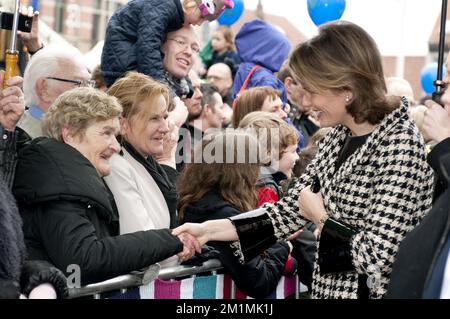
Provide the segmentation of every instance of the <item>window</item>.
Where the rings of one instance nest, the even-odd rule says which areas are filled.
[[[64,22],[65,2],[67,1],[63,0],[55,0],[55,23],[54,28],[56,32],[61,33],[63,32],[64,28]]]

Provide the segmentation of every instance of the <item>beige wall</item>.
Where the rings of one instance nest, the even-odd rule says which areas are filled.
[[[421,71],[425,65],[426,59],[425,57],[405,57],[405,61],[404,78],[409,81],[413,89],[416,101],[420,100],[425,94],[422,89],[420,81],[420,75]],[[396,57],[391,56],[383,57],[383,66],[386,77],[392,76],[396,76]]]

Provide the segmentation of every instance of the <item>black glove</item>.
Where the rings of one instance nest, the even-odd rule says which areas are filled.
[[[57,294],[58,299],[63,299],[67,297],[68,293],[67,282],[66,278],[62,272],[58,269],[46,261],[40,260],[30,260],[26,261],[22,269],[21,281],[21,285],[23,293],[28,296],[31,291],[36,287],[43,283],[47,283],[51,284],[54,288]]]

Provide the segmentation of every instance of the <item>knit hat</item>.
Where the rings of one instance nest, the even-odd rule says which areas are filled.
[[[210,21],[216,20],[222,13],[226,8],[231,10],[234,6],[234,4],[233,0],[196,0],[197,3],[201,13],[202,17],[207,20]]]

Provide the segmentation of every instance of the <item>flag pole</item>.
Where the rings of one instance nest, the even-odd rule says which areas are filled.
[[[432,95],[432,98],[435,102],[440,103],[440,99],[445,89],[445,84],[443,80],[443,69],[445,50],[445,38],[446,34],[445,30],[447,17],[447,8],[448,0],[442,0],[441,18],[440,25],[440,31],[438,53],[438,57],[437,78],[434,82],[435,87],[435,91]]]
[[[5,72],[3,84],[3,88],[7,86],[7,81],[11,78],[17,75],[17,65],[19,52],[16,49],[17,34],[19,18],[20,0],[15,0],[15,8],[14,12],[12,29],[11,33],[10,44],[9,48],[6,52],[5,63]]]

